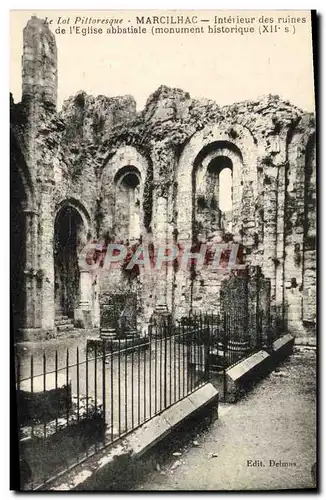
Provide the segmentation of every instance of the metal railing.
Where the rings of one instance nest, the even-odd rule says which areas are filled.
[[[181,324],[184,323],[190,327],[187,337],[187,342],[191,344],[199,343],[205,347],[205,351],[206,361],[209,371],[228,368],[260,349],[264,348],[268,348],[271,338],[267,333],[268,328],[266,323],[264,332],[263,311],[253,315],[246,314],[236,311],[230,312],[223,312],[216,314],[195,314],[181,320]]]
[[[16,363],[17,405],[19,427],[22,489],[45,489],[52,480],[92,455],[125,436],[130,432],[182,399],[208,381],[208,373],[202,351],[199,347],[194,349],[187,345],[186,339],[189,328],[183,327],[178,331],[167,324],[151,325],[152,334],[150,338],[138,339],[136,343],[133,338],[119,339],[113,342],[99,339],[93,342],[85,349],[78,348],[56,351],[28,357],[20,356]],[[190,370],[190,355],[197,366],[197,371]]]
[[[151,323],[148,337],[129,336],[113,340],[92,339],[83,350],[79,347],[31,356],[19,356],[16,366],[17,402],[20,444],[21,474],[21,489],[46,489],[53,480],[65,472],[124,436],[207,383],[213,371],[225,373],[226,369],[264,346],[262,314],[250,316],[234,312],[219,314],[192,315],[172,324],[171,319]]]

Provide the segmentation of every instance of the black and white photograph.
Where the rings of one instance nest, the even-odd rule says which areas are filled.
[[[11,410],[11,451],[19,454],[12,491],[162,492],[318,491],[317,434],[317,244],[316,117],[315,112],[316,12],[308,10],[10,10],[10,278],[11,352],[13,404]]]

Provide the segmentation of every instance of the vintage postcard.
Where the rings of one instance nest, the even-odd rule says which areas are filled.
[[[12,363],[15,367],[13,378],[12,449],[20,451],[11,487],[16,490],[93,491],[265,491],[317,489],[316,390],[316,129],[314,81],[317,15],[313,11],[197,10],[47,11],[13,10],[10,14],[10,142]]]

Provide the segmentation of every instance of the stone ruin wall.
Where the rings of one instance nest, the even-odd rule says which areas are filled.
[[[120,172],[136,171],[139,178],[139,209],[140,231],[143,242],[185,243],[197,238],[213,241],[224,237],[223,231],[210,232],[196,223],[198,216],[196,174],[221,155],[233,163],[233,197],[232,230],[233,241],[243,244],[246,264],[261,266],[264,276],[271,279],[271,304],[275,314],[284,315],[290,331],[302,337],[316,320],[316,194],[315,123],[313,115],[302,111],[277,97],[270,95],[254,102],[244,102],[221,107],[213,101],[192,99],[187,92],[162,86],[149,97],[144,110],[137,113],[135,100],[130,96],[116,97],[90,96],[81,91],[66,101],[59,113],[56,109],[57,85],[56,46],[54,36],[41,20],[32,17],[24,31],[23,76],[22,103],[11,103],[11,145],[16,152],[13,156],[28,194],[28,234],[26,267],[29,271],[26,283],[28,301],[24,328],[29,329],[52,330],[54,323],[54,286],[53,253],[55,220],[60,207],[70,204],[81,216],[83,227],[79,240],[80,247],[88,241],[102,241],[109,238],[119,239],[117,228],[125,223],[116,208],[116,190]],[[193,311],[213,310],[218,302],[221,278],[206,268],[194,275],[168,267],[166,271],[143,273],[132,280],[119,271],[89,279],[87,295],[92,311],[91,326],[99,326],[98,301],[102,295],[129,288],[137,292],[141,321],[148,321],[157,304],[165,304],[176,318]]]

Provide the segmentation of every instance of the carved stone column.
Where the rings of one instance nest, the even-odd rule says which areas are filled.
[[[54,182],[51,178],[39,178],[41,194],[40,207],[39,238],[39,268],[42,275],[42,285],[38,293],[41,306],[41,314],[40,323],[41,328],[49,331],[54,330],[55,309],[54,304],[54,259],[53,250],[54,228],[54,209],[53,192]]]
[[[89,328],[93,327],[92,315],[91,308],[91,277],[90,273],[86,270],[80,268],[80,297],[78,307],[75,311],[75,320],[76,326],[83,328]]]
[[[38,327],[41,325],[38,321],[38,302],[37,297],[38,289],[42,286],[43,276],[37,266],[37,212],[30,209],[23,210],[25,217],[25,253],[24,284],[25,306],[25,310],[21,312],[24,316],[21,323],[25,329],[29,329]]]
[[[278,195],[278,179],[279,167],[272,165],[264,168],[264,198],[263,202],[264,206],[264,252],[263,263],[264,275],[271,280],[271,298],[272,318],[273,316],[273,309],[275,312],[276,300],[276,281],[277,247],[277,217]]]

